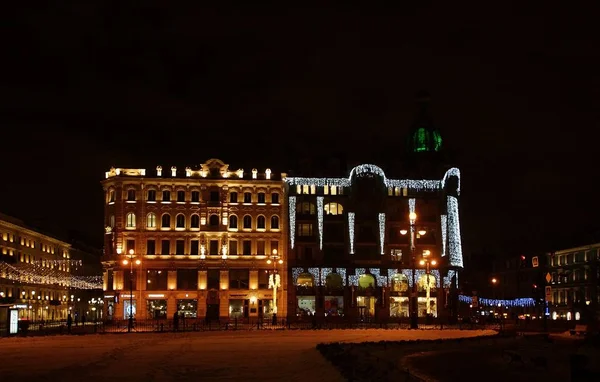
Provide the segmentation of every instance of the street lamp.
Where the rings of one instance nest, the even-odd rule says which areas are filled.
[[[125,259],[123,261],[123,265],[130,265],[130,293],[129,297],[130,297],[129,313],[128,328],[128,332],[131,332],[133,328],[133,268],[134,250],[130,248],[129,252],[129,260]],[[135,262],[136,265],[140,265],[142,260],[136,259]]]
[[[272,319],[273,323],[276,323],[277,317],[277,288],[281,286],[280,276],[277,272],[277,264],[283,264],[283,260],[278,254],[277,249],[273,249],[271,254],[267,260],[267,264],[273,264],[273,268],[272,273],[269,278],[269,287],[273,288],[273,296],[272,300],[273,308],[273,317]]]

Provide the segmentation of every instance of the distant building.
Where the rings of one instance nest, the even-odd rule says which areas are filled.
[[[19,318],[38,321],[43,320],[64,320],[69,313],[83,315],[84,313],[93,314],[95,306],[88,303],[101,288],[101,272],[99,255],[89,248],[84,249],[30,227],[20,220],[0,213],[0,303],[11,304],[19,309]]]
[[[233,170],[219,159],[212,159],[196,167],[177,168],[133,169],[112,168],[103,180],[105,213],[104,296],[107,318],[124,319],[131,313],[138,319],[171,319],[175,313],[187,317],[213,320],[222,319],[247,319],[273,316],[274,312],[283,317],[287,311],[285,288],[272,288],[273,284],[285,285],[287,274],[286,259],[286,207],[282,178],[286,175],[272,173],[270,169]]]
[[[600,243],[573,248],[560,250],[547,255],[548,268],[547,273],[550,297],[550,315],[553,320],[579,320],[599,317],[600,295],[600,269],[599,265],[600,257]]]

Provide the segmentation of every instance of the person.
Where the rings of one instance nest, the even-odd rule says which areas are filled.
[[[68,334],[69,333],[71,333],[72,319],[72,317],[70,313],[69,312],[67,319]]]
[[[173,323],[174,331],[178,331],[179,317],[178,312],[175,312],[173,318]]]
[[[84,312],[81,318],[82,327],[83,326],[85,326],[86,316],[86,315]]]

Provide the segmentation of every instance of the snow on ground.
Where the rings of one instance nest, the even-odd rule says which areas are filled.
[[[0,374],[3,380],[80,381],[138,381],[163,381],[167,380],[190,381],[257,380],[264,381],[342,381],[340,374],[314,349],[317,344],[323,342],[348,342],[389,341],[469,337],[496,334],[492,331],[428,330],[387,330],[370,329],[364,330],[199,332],[183,333],[144,333],[73,336],[61,336],[0,339]]]

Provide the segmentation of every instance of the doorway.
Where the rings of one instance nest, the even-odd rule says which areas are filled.
[[[207,304],[206,319],[208,321],[214,321],[219,319],[219,304]]]

